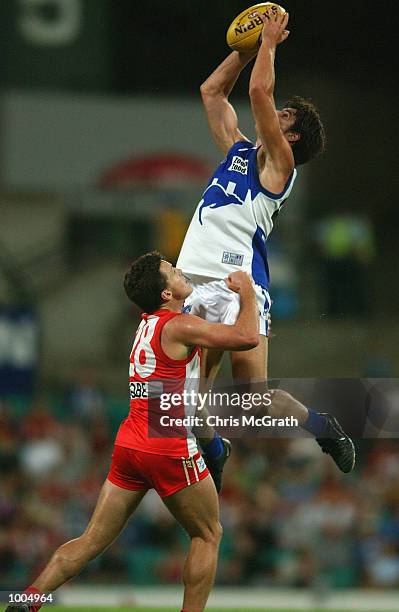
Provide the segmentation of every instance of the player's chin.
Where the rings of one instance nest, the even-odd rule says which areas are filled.
[[[182,289],[182,293],[185,293],[185,297],[186,297],[192,293],[193,289],[187,276],[183,275],[182,276],[182,284],[180,285]]]

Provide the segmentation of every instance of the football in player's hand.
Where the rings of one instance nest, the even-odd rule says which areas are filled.
[[[228,29],[226,38],[227,42],[231,49],[241,52],[253,52],[258,48],[263,25],[262,19],[255,13],[263,13],[270,18],[278,14],[282,15],[286,12],[284,8],[274,3],[266,2],[254,5],[240,13],[233,21]]]

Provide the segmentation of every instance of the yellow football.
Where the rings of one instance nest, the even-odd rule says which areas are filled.
[[[227,43],[231,49],[241,52],[250,52],[258,48],[263,23],[259,16],[253,14],[257,12],[266,14],[267,12],[274,14],[278,13],[282,15],[286,12],[284,8],[272,2],[265,2],[254,5],[240,13],[232,22],[227,32]]]

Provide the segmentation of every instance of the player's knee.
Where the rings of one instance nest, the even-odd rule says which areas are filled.
[[[87,555],[87,551],[83,548],[79,537],[75,540],[69,541],[58,548],[53,555],[52,559],[52,563],[56,565],[59,570],[62,574],[65,581],[74,577],[80,572],[90,559]]]
[[[279,389],[274,389],[270,391],[271,404],[268,406],[267,411],[270,417],[275,418],[279,418],[284,416],[287,409],[288,409],[290,401],[293,398],[290,394],[283,390]]]
[[[218,520],[215,525],[215,538],[217,542],[217,544],[219,544],[222,538],[223,534],[223,528],[220,522]]]
[[[219,521],[216,521],[210,525],[205,529],[204,529],[201,537],[209,544],[210,544],[217,548],[219,546],[223,533],[223,529]]]

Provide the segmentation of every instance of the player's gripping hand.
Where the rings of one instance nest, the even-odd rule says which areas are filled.
[[[237,271],[229,274],[229,275],[225,280],[228,288],[233,291],[237,293],[241,293],[244,291],[253,290],[253,283],[251,277],[245,272],[241,271]]]
[[[286,28],[289,18],[289,14],[285,13],[281,15],[277,13],[273,14],[270,10],[266,14],[259,12],[255,13],[262,21],[264,25],[262,30],[261,39],[262,43],[265,41],[274,46],[284,42],[288,37],[290,32]]]

